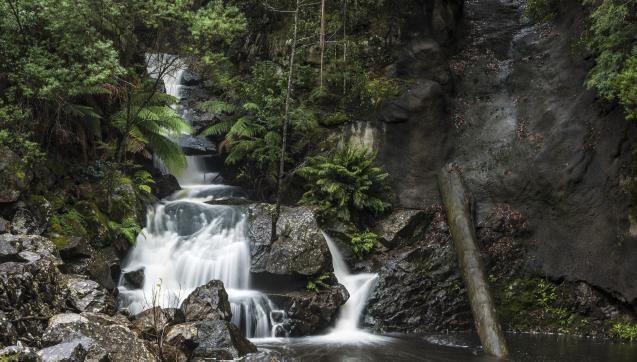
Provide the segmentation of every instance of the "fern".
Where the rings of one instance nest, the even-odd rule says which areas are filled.
[[[335,150],[327,155],[321,155],[309,159],[307,165],[299,170],[299,174],[306,179],[308,187],[301,200],[302,204],[317,206],[319,215],[324,221],[333,218],[346,222],[351,221],[352,217],[364,212],[376,215],[385,211],[391,207],[390,199],[391,193],[386,181],[388,174],[374,165],[375,155],[364,148],[356,146],[349,146]]]
[[[306,289],[310,291],[313,291],[318,293],[321,289],[327,289],[331,286],[328,283],[332,276],[331,273],[324,273],[311,280],[309,280],[306,285]]]
[[[136,238],[138,234],[142,231],[141,227],[134,218],[126,218],[120,223],[113,221],[108,221],[108,226],[111,232],[117,237],[123,237],[127,240],[132,244],[135,243]]]

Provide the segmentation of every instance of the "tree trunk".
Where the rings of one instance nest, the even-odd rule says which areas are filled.
[[[325,0],[321,0],[321,4],[320,27],[320,89],[323,90],[323,82],[324,62],[325,40]]]
[[[280,213],[282,194],[281,194],[285,168],[285,156],[287,144],[287,137],[289,122],[289,111],[291,98],[293,74],[298,30],[298,19],[300,3],[300,0],[296,0],[296,7],[294,13],[293,40],[290,52],[290,56],[284,113],[284,119],[281,136],[282,140],[277,185],[277,196],[275,210],[272,221],[271,237],[274,241],[277,237],[276,229]]]
[[[438,179],[442,200],[446,210],[449,227],[456,251],[460,268],[464,279],[472,310],[475,324],[482,346],[486,352],[501,358],[507,357],[508,353],[506,342],[496,315],[495,307],[489,290],[484,267],[477,244],[471,207],[471,200],[463,185],[462,178],[458,170],[448,164],[439,172]]]

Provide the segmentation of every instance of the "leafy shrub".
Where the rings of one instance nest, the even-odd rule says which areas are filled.
[[[310,158],[307,164],[299,170],[299,174],[307,181],[307,189],[301,200],[301,204],[318,206],[318,215],[325,221],[332,218],[347,222],[363,213],[379,214],[391,208],[390,198],[391,192],[386,182],[388,174],[380,168],[374,165],[376,155],[363,147],[350,145],[336,150],[326,155],[321,155]]]
[[[637,119],[637,2],[630,0],[604,0],[597,4],[593,5],[589,33],[587,37],[587,45],[596,54],[596,63],[588,75],[587,84],[590,88],[595,88],[600,95],[611,101],[617,101],[625,108],[627,119]]]
[[[625,322],[616,322],[611,328],[610,332],[614,335],[619,338],[628,340],[632,341],[637,339],[637,324]]]
[[[306,289],[310,291],[319,292],[320,289],[325,289],[329,288],[329,282],[332,277],[331,273],[324,273],[309,281],[308,282],[306,286]]]
[[[353,252],[358,256],[360,256],[371,251],[374,248],[378,241],[377,235],[375,233],[368,231],[358,233],[354,234],[351,238],[350,245]]]

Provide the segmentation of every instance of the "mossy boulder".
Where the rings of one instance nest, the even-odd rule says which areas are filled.
[[[111,235],[109,227],[109,219],[100,209],[95,203],[85,201],[76,202],[75,208],[79,213],[84,221],[85,229],[88,233],[90,243],[95,246],[99,246],[108,245]]]

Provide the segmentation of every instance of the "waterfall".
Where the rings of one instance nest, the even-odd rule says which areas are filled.
[[[122,264],[122,275],[119,282],[119,306],[134,314],[156,306],[177,308],[194,289],[214,279],[222,280],[228,294],[232,312],[232,322],[240,328],[248,338],[270,337],[277,326],[272,320],[272,316],[281,314],[267,296],[257,290],[250,290],[250,249],[247,235],[246,214],[241,206],[215,204],[215,200],[222,200],[235,196],[238,190],[232,186],[211,183],[216,174],[206,172],[202,156],[188,156],[186,171],[177,177],[182,190],[163,200],[148,211],[146,226],[138,236],[135,244]],[[181,94],[181,75],[186,67],[177,66],[163,75],[167,93],[179,98]],[[129,272],[142,272],[144,277],[141,287],[130,285],[125,276]],[[149,74],[154,74],[156,63],[160,57],[172,59],[164,55],[149,55]],[[176,105],[176,109],[182,115],[188,110]]]
[[[329,235],[323,233],[331,253],[334,272],[339,282],[345,286],[351,296],[346,303],[341,307],[335,326],[328,335],[316,337],[318,342],[340,343],[342,344],[368,342],[382,342],[387,340],[387,337],[378,336],[368,333],[359,328],[359,322],[368,300],[369,296],[378,278],[378,274],[370,273],[351,274],[338,248]]]

